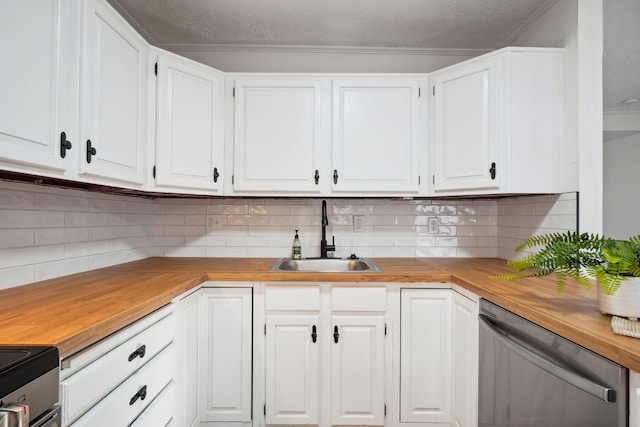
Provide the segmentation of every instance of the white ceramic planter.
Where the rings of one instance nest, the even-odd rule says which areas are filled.
[[[598,299],[600,311],[605,314],[609,314],[622,317],[626,317],[635,320],[640,318],[640,277],[630,277],[624,281],[616,292],[612,295],[607,295],[598,287]]]

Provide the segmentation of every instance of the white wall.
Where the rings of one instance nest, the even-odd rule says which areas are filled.
[[[640,234],[640,197],[638,191],[640,180],[640,167],[638,163],[640,156],[640,134],[637,134],[606,142],[604,146],[604,234],[614,238],[624,239]]]
[[[557,2],[524,33],[516,40],[515,45],[536,46],[565,47],[565,103],[564,120],[565,126],[564,177],[565,191],[580,190],[580,230],[598,233],[602,233],[602,182],[603,178],[602,165],[602,57],[603,35],[602,23],[603,19],[602,0],[579,1],[575,0],[562,0]]]
[[[320,48],[279,48],[275,47],[249,48],[215,48],[191,49],[167,46],[168,50],[226,72],[293,72],[380,73],[384,72],[395,73],[422,73],[434,71],[479,55],[486,51],[457,50],[447,51],[410,49]]]

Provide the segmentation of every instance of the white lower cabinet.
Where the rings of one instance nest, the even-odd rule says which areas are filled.
[[[400,366],[400,422],[451,423],[451,305],[452,291],[448,289],[401,289]]]
[[[176,362],[175,335],[175,316],[171,306],[153,313],[134,323],[116,334],[61,362],[60,398],[62,407],[62,426],[104,426],[129,425],[174,378]]]
[[[198,352],[200,356],[198,382],[200,424],[205,425],[209,423],[252,423],[252,288],[222,287],[237,285],[233,283],[216,283],[216,288],[203,288],[199,303],[199,347]]]
[[[175,346],[173,345],[157,356],[141,369],[133,374],[124,382],[74,423],[73,427],[102,427],[127,426],[141,414],[149,404],[172,380],[176,358]]]
[[[132,423],[130,427],[164,427],[182,425],[176,423],[175,413],[176,389],[174,382],[171,382],[149,405],[143,413]]]
[[[178,349],[178,364],[176,368],[177,375],[175,380],[177,392],[174,401],[177,402],[176,421],[178,426],[187,427],[194,427],[199,425],[198,403],[198,366],[199,358],[198,348],[200,327],[199,322],[199,301],[201,294],[199,290],[179,300],[176,304],[176,315],[177,325],[176,342]]]
[[[452,290],[453,301],[452,309],[452,339],[452,356],[453,366],[451,383],[453,392],[452,407],[452,427],[474,427],[478,425],[478,385],[479,341],[479,327],[478,322],[479,306],[478,302],[470,299]]]
[[[385,371],[384,358],[385,322],[384,314],[370,316],[356,315],[332,316],[332,325],[333,331],[331,351],[331,420],[333,425],[384,425],[385,406],[384,397],[384,375]]]
[[[385,425],[385,323],[386,287],[370,288],[324,284],[297,284],[295,285],[267,285],[265,293],[266,322],[265,333],[265,365],[266,371],[265,424],[283,425]]]
[[[267,315],[266,320],[266,388],[266,400],[265,415],[267,424],[318,424],[318,401],[320,345],[317,340],[319,323],[319,314],[315,314],[295,314]]]

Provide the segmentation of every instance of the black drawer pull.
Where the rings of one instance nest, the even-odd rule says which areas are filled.
[[[134,404],[138,399],[143,400],[145,400],[147,393],[147,386],[145,385],[130,399],[129,404],[130,406]]]
[[[334,325],[334,332],[333,336],[334,338],[334,342],[337,343],[339,342],[339,332],[337,324],[335,327]]]
[[[130,362],[134,360],[137,357],[143,358],[145,356],[146,350],[146,345],[142,345],[137,349],[129,355],[128,360]]]
[[[319,174],[319,170],[316,169],[315,172],[314,177],[315,185],[318,185],[319,183],[320,176]]]
[[[312,342],[315,343],[317,342],[317,330],[316,325],[313,325],[312,328],[312,335],[311,333]]]

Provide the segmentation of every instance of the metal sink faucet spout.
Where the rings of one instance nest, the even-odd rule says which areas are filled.
[[[335,251],[336,247],[335,246],[335,236],[332,237],[332,244],[330,245],[327,244],[326,235],[326,228],[329,224],[327,213],[326,200],[323,200],[322,203],[322,220],[321,218],[322,232],[320,246],[320,258],[328,258],[328,251]]]

